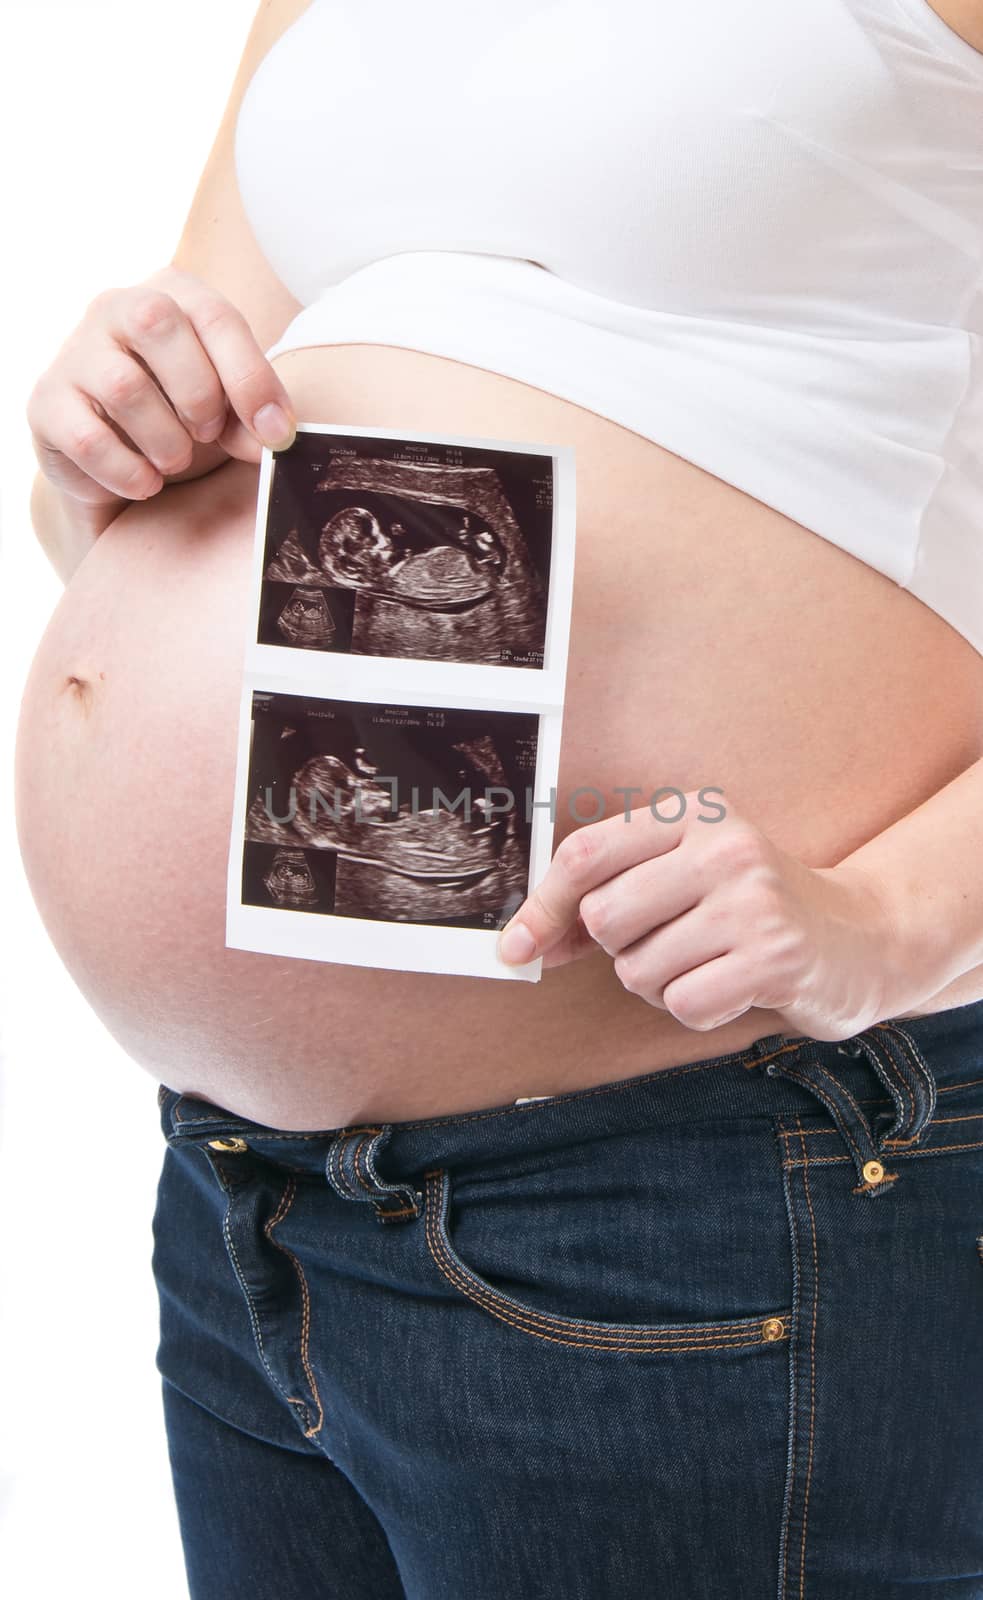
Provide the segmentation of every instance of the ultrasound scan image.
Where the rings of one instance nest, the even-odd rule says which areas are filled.
[[[361,655],[530,667],[544,666],[553,497],[551,457],[529,453],[300,431],[292,447],[274,458],[267,517],[257,643]]]
[[[484,929],[502,927],[528,893],[530,838],[527,804],[534,782],[539,723],[538,714],[359,703],[254,691],[242,880],[242,904],[373,920]]]
[[[287,642],[299,648],[329,648],[335,636],[336,628],[327,605],[324,593],[320,590],[297,587],[292,592],[276,621],[277,628]]]

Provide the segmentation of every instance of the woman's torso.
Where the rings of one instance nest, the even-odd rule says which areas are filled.
[[[440,1114],[590,1084],[734,1049],[781,1026],[766,1010],[698,1034],[622,989],[603,953],[546,973],[537,985],[335,966],[225,949],[224,915],[237,712],[255,508],[256,469],[231,464],[125,511],[100,539],[69,584],[39,648],[24,697],[18,758],[22,849],[34,892],[53,940],[80,987],[124,1048],[161,1080],[273,1125],[308,1128]],[[831,865],[920,803],[983,752],[983,658],[941,618],[871,567],[651,442],[574,406],[499,376],[412,351],[363,346],[290,352],[275,363],[303,420],[571,444],[576,451],[578,548],[556,834],[570,830],[569,793],[581,786],[601,789],[609,812],[622,808],[617,789],[719,785],[727,801],[810,865]]]
[[[124,1047],[160,1079],[265,1122],[299,1128],[440,1114],[595,1083],[735,1049],[781,1025],[773,1013],[755,1011],[718,1030],[696,1034],[622,989],[603,954],[546,973],[537,985],[335,966],[226,949],[224,913],[239,693],[257,484],[255,468],[234,464],[126,510],[102,536],[69,584],[38,651],[26,691],[19,738],[19,821],[25,864],[50,935],[82,989]],[[275,358],[302,421],[572,445],[576,454],[577,567],[555,837],[574,826],[567,801],[578,787],[601,790],[608,812],[622,808],[624,789],[719,787],[728,803],[809,864],[831,865],[912,809],[983,753],[983,656],[935,611],[853,554],[876,542],[863,513],[847,519],[840,547],[636,431],[516,379],[420,350],[336,339]],[[558,41],[538,11],[508,76],[486,74],[493,101],[425,95],[409,70],[397,100],[366,100],[373,138],[358,141],[313,208],[266,219],[280,240],[337,206],[353,228],[392,227],[399,194],[418,193],[431,232],[417,239],[360,236],[363,257],[401,248],[501,249],[539,260],[550,240],[530,222],[554,201],[567,135],[583,143],[582,95],[550,98],[534,52]],[[674,34],[680,61],[660,60],[663,165],[647,191],[666,212],[666,255],[646,211],[657,294],[680,298],[682,336],[713,320],[706,296],[737,292],[731,327],[748,333],[758,299],[771,318],[768,348],[780,356],[793,294],[797,319],[840,314],[827,270],[850,259],[837,228],[860,248],[871,209],[821,173],[807,196],[782,160],[768,172],[782,190],[775,208],[722,206],[734,185],[748,181],[709,99],[702,55],[683,18]],[[441,218],[499,216],[499,211],[433,207],[441,173],[422,159],[421,140],[490,151],[488,115],[504,95],[510,109],[496,137],[517,129],[538,163],[522,188],[526,224],[515,236],[464,240],[440,234]],[[885,221],[911,215],[905,271],[877,279],[894,335],[926,248],[941,271],[944,250],[917,231],[942,213],[919,202],[890,210],[901,188],[886,171],[904,154],[926,183],[920,145],[894,141],[895,96],[852,27],[859,3],[829,8],[824,39],[837,61],[844,50],[877,103],[884,169],[877,193]],[[801,72],[771,74],[786,108],[854,140],[873,102],[809,88],[800,38]],[[832,383],[854,373],[849,405],[883,398],[886,342],[853,345],[843,325],[824,323]],[[589,210],[610,203],[597,176],[566,245],[589,253],[584,280],[618,298],[611,252],[597,249]],[[383,202],[359,206],[385,169],[379,118],[403,121],[408,142]],[[744,25],[711,53],[724,97],[749,64],[771,59],[758,45],[728,71]],[[591,99],[591,151],[622,135],[618,95]],[[813,196],[846,208],[819,217],[822,253],[781,223],[783,204],[808,227]],[[563,83],[592,68],[583,21],[564,35]],[[948,205],[950,293],[965,270],[959,243],[975,222]],[[817,410],[810,504],[822,506],[826,411]],[[823,398],[814,367],[803,387],[787,386],[788,413]],[[929,483],[933,460],[909,437],[897,457]],[[709,226],[718,252],[697,275],[683,268]],[[673,415],[684,336],[659,398],[666,421]],[[632,149],[651,95],[633,70]],[[685,56],[701,87],[693,117],[677,76]],[[306,30],[349,12],[325,0],[302,18]],[[957,360],[930,401],[944,410],[959,370]],[[391,36],[382,55],[395,85],[403,59]],[[762,437],[752,467],[780,454],[781,442]],[[446,61],[455,36],[447,32],[427,71]],[[290,114],[304,118],[319,100],[297,95]],[[728,367],[755,359],[746,337]],[[909,344],[921,361],[936,347],[924,338]],[[719,422],[704,429],[712,462]],[[983,994],[970,979],[958,1000]],[[915,385],[912,420],[924,423]]]

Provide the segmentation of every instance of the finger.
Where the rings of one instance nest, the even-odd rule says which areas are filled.
[[[562,938],[578,917],[581,900],[588,892],[623,871],[652,856],[674,848],[683,836],[683,823],[670,823],[653,815],[646,807],[573,830],[562,840],[541,883],[518,910],[499,938],[499,955],[505,962],[525,962],[545,953]]]
[[[699,906],[645,936],[618,953],[614,961],[615,973],[625,989],[654,1005],[665,1006],[665,989],[680,977],[730,952],[734,944],[729,932],[719,918]]]
[[[705,890],[698,859],[687,850],[675,849],[627,870],[587,893],[580,902],[580,916],[591,937],[610,955],[614,956],[651,932],[698,905]]]
[[[88,398],[76,389],[71,388],[60,395],[56,423],[47,425],[43,436],[34,438],[34,449],[43,473],[58,487],[83,503],[98,504],[105,500],[105,491],[128,500],[148,499],[164,487],[161,475],[144,457],[124,442],[107,422],[96,414]]]
[[[263,446],[251,431],[244,426],[234,411],[228,409],[226,425],[217,442],[228,455],[237,460],[258,464],[262,458]]]
[[[282,449],[288,448],[296,434],[296,420],[289,394],[261,349],[245,319],[237,309],[224,299],[205,296],[188,304],[187,310],[194,330],[215,368],[232,408],[246,429],[269,448]]]
[[[732,951],[679,976],[666,985],[663,995],[663,1006],[685,1026],[700,1031],[706,1031],[734,1020],[756,1006],[755,984],[745,962],[738,953]]]
[[[116,348],[142,363],[150,382],[162,392],[189,433],[202,442],[212,442],[224,428],[228,406],[221,378],[184,309],[170,295],[151,287],[110,298],[107,310],[108,331]],[[146,400],[145,392],[139,392],[138,399]]]
[[[141,454],[164,476],[183,471],[191,464],[194,448],[189,434],[176,416],[150,374],[130,353],[108,343],[104,357],[88,364],[87,376],[74,373],[75,386],[88,398],[97,414],[117,425],[137,452]]]
[[[590,935],[580,919],[557,944],[553,945],[543,960],[543,969],[550,969],[570,963],[591,954],[602,954],[600,947]]]

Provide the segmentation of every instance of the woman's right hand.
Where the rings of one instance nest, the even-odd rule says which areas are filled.
[[[259,463],[262,445],[285,449],[295,436],[296,424],[289,396],[240,312],[218,292],[191,274],[169,267],[134,286],[99,293],[30,394],[27,415],[41,472],[58,490],[93,510],[152,497],[169,481],[199,477],[228,458]]]

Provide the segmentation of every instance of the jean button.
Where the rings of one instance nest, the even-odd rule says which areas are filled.
[[[238,1137],[229,1137],[225,1138],[218,1138],[207,1141],[208,1148],[217,1151],[228,1153],[240,1153],[249,1149],[246,1141]]]
[[[857,1058],[862,1054],[862,1047],[857,1040],[848,1040],[838,1046],[838,1052]]]

